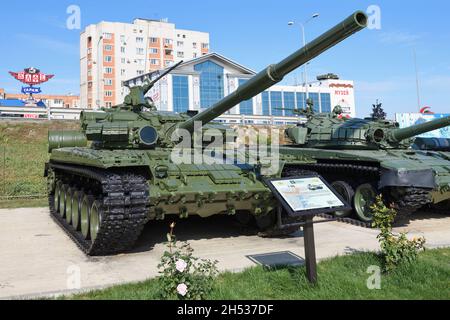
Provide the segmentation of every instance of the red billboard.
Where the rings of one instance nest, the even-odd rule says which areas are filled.
[[[20,72],[9,72],[15,79],[23,83],[30,85],[30,86],[37,85],[44,83],[48,81],[54,77],[54,75],[48,75],[40,72],[40,70],[35,68],[28,68]]]

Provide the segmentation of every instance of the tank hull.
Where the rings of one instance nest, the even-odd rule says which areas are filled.
[[[240,212],[258,219],[273,214],[275,205],[271,192],[257,177],[254,167],[247,165],[219,164],[175,164],[170,160],[171,150],[116,150],[112,151],[78,148],[62,148],[53,151],[46,169],[51,214],[87,255],[103,255],[112,254],[130,249],[141,232],[144,225],[151,220],[162,220],[169,216],[184,218],[194,215],[205,218],[215,215],[228,215],[233,216]],[[114,224],[118,241],[114,242],[103,235],[100,240],[86,239],[86,228],[92,231],[88,221],[84,222],[88,224],[83,231],[82,224],[72,223],[69,215],[76,215],[83,221],[83,201],[87,203],[87,207],[92,208],[95,201],[104,209],[102,220]],[[126,232],[128,223],[132,226],[128,236]],[[74,197],[75,192],[80,195],[81,199]],[[109,244],[98,244],[98,240]],[[133,212],[137,212],[137,216],[133,216]]]

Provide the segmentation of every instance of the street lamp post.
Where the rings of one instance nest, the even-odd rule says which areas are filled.
[[[312,20],[319,17],[320,15],[319,13],[315,13],[308,19],[304,22],[299,22],[297,23],[294,21],[287,22],[289,26],[299,25],[301,27],[302,35],[303,46],[306,46],[306,42],[305,25],[311,21]],[[303,80],[304,85],[306,88],[306,99],[308,99],[309,98],[308,81],[307,66],[309,63],[304,65]]]

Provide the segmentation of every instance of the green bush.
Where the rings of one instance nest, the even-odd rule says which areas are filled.
[[[196,300],[204,300],[210,294],[213,289],[213,283],[215,278],[218,274],[217,265],[218,261],[201,260],[193,256],[194,251],[186,241],[179,246],[174,234],[175,222],[170,227],[170,232],[167,236],[168,240],[168,250],[164,253],[158,266],[161,276],[158,278],[161,298],[165,299]]]
[[[413,263],[417,258],[419,251],[424,250],[425,238],[422,237],[409,240],[406,233],[400,233],[399,235],[395,235],[392,230],[392,225],[397,215],[397,211],[392,207],[387,207],[384,202],[382,197],[380,194],[372,207],[373,215],[373,226],[380,229],[380,233],[377,237],[380,243],[381,249],[381,255],[383,263],[383,268],[384,272],[392,272],[399,264]]]

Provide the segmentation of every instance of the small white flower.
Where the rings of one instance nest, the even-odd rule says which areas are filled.
[[[188,289],[186,285],[184,284],[180,284],[179,286],[178,284],[177,290],[178,294],[184,297],[185,296],[186,296]]]
[[[187,266],[187,263],[183,260],[181,259],[176,262],[176,269],[181,273],[182,273],[186,270]]]

